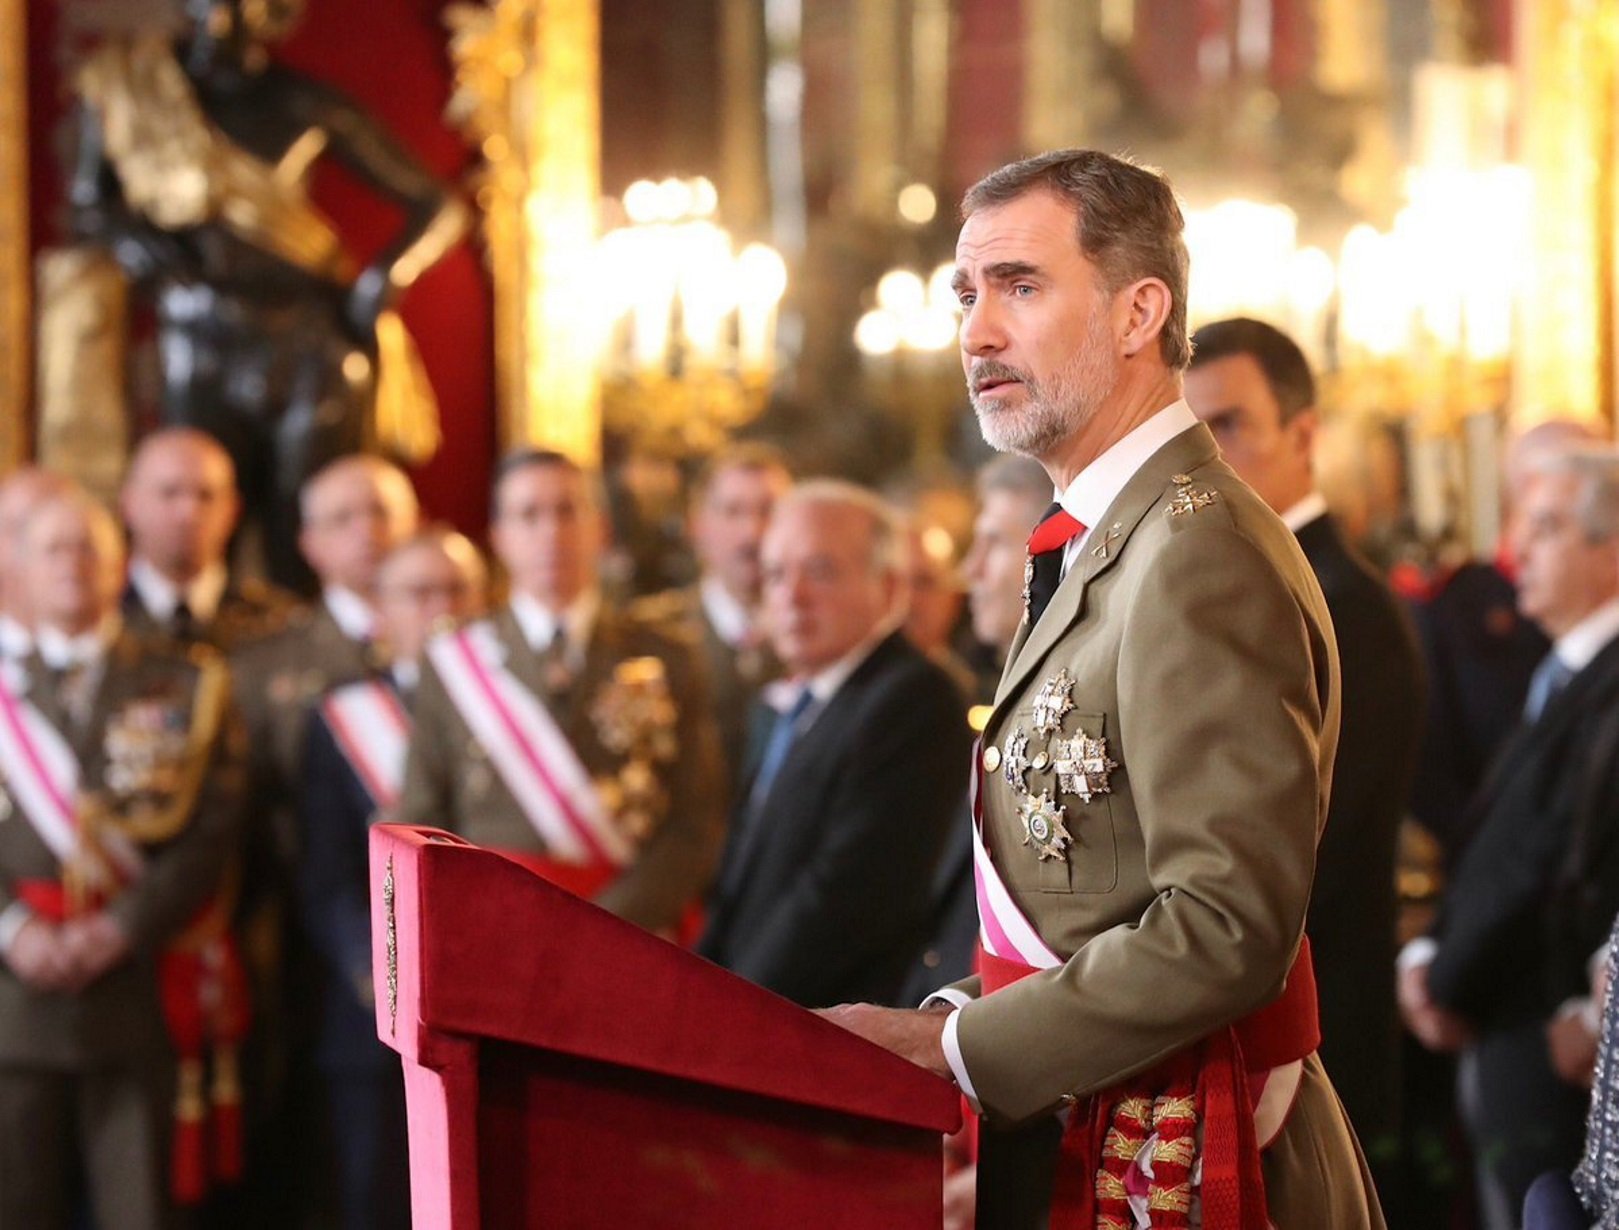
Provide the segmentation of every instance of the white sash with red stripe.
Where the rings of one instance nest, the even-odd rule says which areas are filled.
[[[376,680],[366,680],[339,687],[322,701],[322,714],[339,747],[378,810],[390,810],[397,802],[401,791],[411,722],[395,690]]]
[[[506,667],[504,650],[492,624],[485,620],[438,638],[429,645],[428,654],[451,699],[532,827],[544,842],[548,854],[565,862],[583,865],[603,862],[622,867],[630,862],[635,850],[606,812],[589,775],[565,735],[545,707]]]
[[[111,871],[119,883],[129,883],[141,876],[145,865],[139,850],[113,829],[96,834],[100,852],[107,859],[82,859],[81,834],[78,812],[80,765],[67,739],[22,695],[12,671],[0,671],[0,774],[30,825],[62,864],[75,862],[77,870],[91,879],[89,887],[109,894],[118,884],[94,882],[94,876]]]
[[[980,919],[980,939],[987,953],[1041,970],[1054,969],[1066,963],[1044,941],[1017,905],[992,863],[983,837],[981,739],[974,746],[970,783],[975,883]],[[1261,1149],[1269,1145],[1284,1125],[1302,1079],[1303,1062],[1297,1060],[1262,1073],[1249,1072],[1249,1088],[1254,1112],[1256,1136]],[[1144,1150],[1143,1164],[1150,1164],[1150,1150]]]

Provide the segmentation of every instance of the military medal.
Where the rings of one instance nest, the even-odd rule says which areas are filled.
[[[1092,738],[1081,729],[1072,738],[1056,740],[1052,765],[1057,775],[1059,792],[1073,794],[1087,804],[1096,796],[1111,793],[1110,772],[1120,766],[1108,757],[1105,738]]]
[[[1024,618],[1026,623],[1031,616],[1032,586],[1035,574],[1034,559],[1031,552],[1026,557],[1023,582],[1022,599]]]
[[[1174,517],[1196,512],[1215,503],[1217,497],[1215,491],[1193,487],[1191,477],[1182,473],[1172,476],[1171,480],[1178,488],[1166,511],[1168,515]]]
[[[1027,790],[1026,776],[1031,763],[1027,755],[1028,733],[1018,727],[1007,741],[1002,759],[1002,770],[1006,781],[1011,788],[1021,794]]]
[[[1039,860],[1064,858],[1066,849],[1073,841],[1064,824],[1064,807],[1053,800],[1049,791],[1037,795],[1027,794],[1020,800],[1018,810],[1025,832],[1023,844],[1033,846]]]
[[[1074,682],[1064,667],[1043,683],[1033,703],[1035,729],[1042,733],[1051,734],[1060,732],[1063,716],[1074,709],[1071,694]]]

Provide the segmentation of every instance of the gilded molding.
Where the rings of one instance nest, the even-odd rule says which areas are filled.
[[[28,149],[25,0],[0,0],[0,472],[11,469],[27,457],[30,391],[31,288],[30,281],[27,153]]]
[[[589,287],[598,273],[592,266],[600,187],[599,0],[496,0],[492,5],[458,4],[446,11],[457,86],[447,113],[484,155],[476,186],[494,289],[497,394],[503,446],[540,445],[557,449],[592,467],[600,462],[601,424],[597,326]]]

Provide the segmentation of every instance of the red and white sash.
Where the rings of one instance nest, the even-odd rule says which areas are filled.
[[[589,774],[547,708],[505,667],[505,654],[492,623],[482,621],[436,639],[427,647],[429,656],[452,701],[551,856],[568,863],[626,866],[635,850],[604,809]]]
[[[61,863],[68,864],[82,853],[78,809],[80,765],[66,738],[21,694],[11,671],[0,671],[0,774],[32,828]],[[118,882],[89,885],[108,895],[120,884],[132,882],[142,874],[145,865],[138,848],[111,829],[96,834],[100,849]],[[106,869],[99,859],[80,860],[78,871],[91,876]]]
[[[1041,970],[1054,969],[1066,963],[1044,941],[1014,900],[992,862],[983,837],[981,739],[973,748],[973,768],[970,781],[975,883],[980,919],[980,940],[985,950],[993,956]],[[1293,1061],[1261,1073],[1249,1073],[1249,1087],[1252,1098],[1257,1141],[1262,1149],[1271,1143],[1284,1124],[1302,1078],[1303,1061]]]
[[[397,802],[402,788],[406,755],[410,732],[410,720],[395,690],[376,680],[365,680],[337,688],[322,701],[322,714],[339,747],[379,811],[390,810]]]

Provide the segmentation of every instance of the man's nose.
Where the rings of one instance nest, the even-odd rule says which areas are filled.
[[[960,346],[964,354],[978,356],[996,353],[1004,348],[1006,340],[1002,319],[994,307],[992,299],[980,299],[964,314],[960,329]]]

